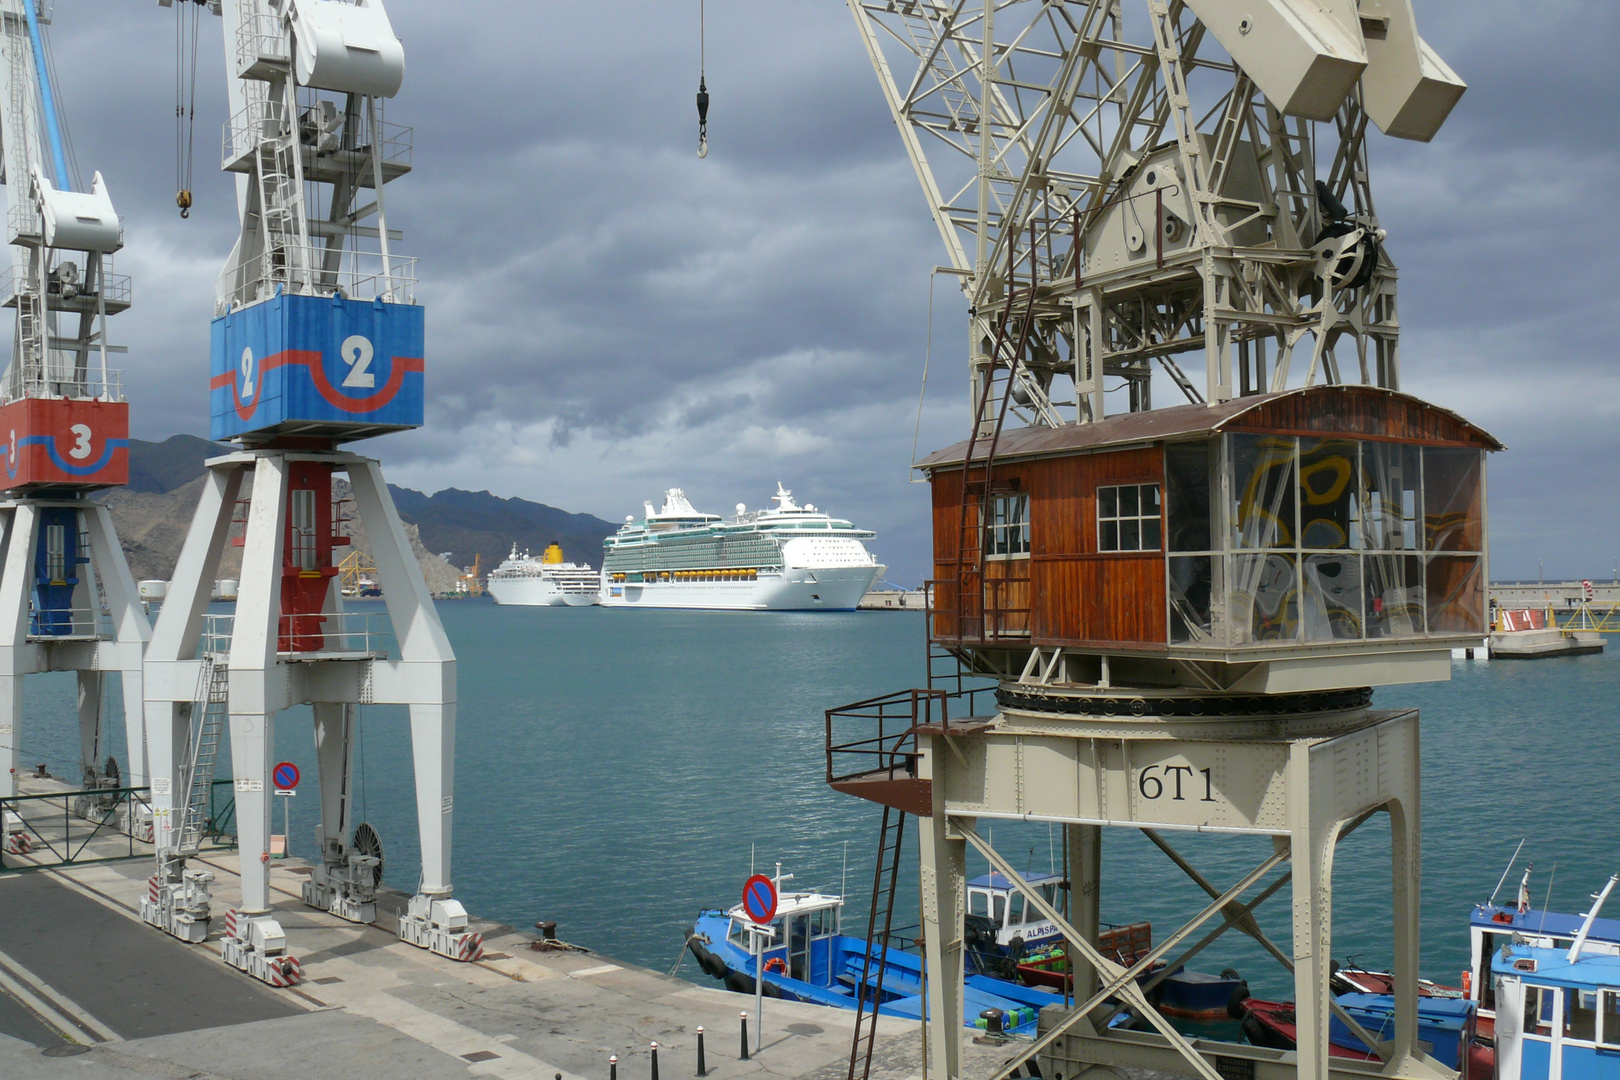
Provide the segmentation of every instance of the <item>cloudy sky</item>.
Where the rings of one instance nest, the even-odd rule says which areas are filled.
[[[707,74],[712,96],[710,157],[695,158],[698,2],[553,3],[548,0],[489,0],[476,4],[392,0],[388,10],[407,51],[407,79],[387,118],[415,127],[414,173],[389,188],[389,218],[417,257],[428,330],[428,426],[364,444],[399,485],[485,489],[618,520],[671,485],[711,512],[764,503],[779,478],[801,497],[872,528],[893,579],[913,585],[927,573],[927,489],[907,482],[928,331],[930,269],[945,257],[845,6],[834,0],[708,0]],[[1423,34],[1471,85],[1437,141],[1426,146],[1371,136],[1375,197],[1400,272],[1405,387],[1480,422],[1511,447],[1491,463],[1493,577],[1610,576],[1620,552],[1620,367],[1617,82],[1609,54],[1620,37],[1620,4],[1416,0]],[[103,170],[127,230],[117,269],[134,275],[136,306],[116,319],[136,437],[206,432],[207,349],[214,279],[236,234],[233,185],[216,167],[225,102],[220,19],[203,20],[196,127],[195,212],[184,222],[175,213],[175,14],[145,0],[58,0],[51,32],[65,110],[81,171]],[[919,450],[954,442],[967,429],[962,299],[942,277],[934,294],[933,361]]]

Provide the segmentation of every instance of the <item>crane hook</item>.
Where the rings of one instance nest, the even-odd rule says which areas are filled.
[[[704,77],[700,74],[700,83],[696,98],[696,102],[699,120],[698,158],[706,158],[708,150],[707,139],[707,115],[709,104],[709,95]]]
[[[186,189],[181,189],[177,192],[176,201],[182,219],[188,219],[192,203],[192,195],[190,190]]]

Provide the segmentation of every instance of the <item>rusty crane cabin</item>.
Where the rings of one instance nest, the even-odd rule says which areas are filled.
[[[1432,679],[1454,644],[1477,643],[1486,630],[1485,452],[1502,448],[1490,435],[1460,417],[1407,395],[1366,387],[1315,387],[1223,402],[1129,413],[1088,424],[1002,432],[985,487],[985,437],[978,440],[964,486],[965,441],[921,461],[933,489],[935,567],[933,640],[977,661],[981,671],[1019,665],[1035,646],[1120,658],[1203,661],[1206,673],[1226,664],[1224,684],[1271,691]]]

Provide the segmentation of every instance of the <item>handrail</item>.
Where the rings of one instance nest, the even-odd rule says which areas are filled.
[[[907,689],[825,710],[825,730],[826,780],[829,785],[872,773],[901,771],[915,777],[918,754],[916,742],[917,728],[932,721],[937,700],[940,723],[948,723],[945,691],[930,689]],[[839,742],[835,739],[835,721],[876,721],[876,733]],[[834,761],[848,762],[853,757],[853,771],[839,772]]]

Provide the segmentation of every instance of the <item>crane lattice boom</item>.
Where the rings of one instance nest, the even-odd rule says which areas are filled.
[[[1012,411],[1027,423],[1054,425],[1103,417],[1105,376],[1125,380],[1132,411],[1153,407],[1150,390],[1156,365],[1191,403],[1321,381],[1399,386],[1396,269],[1384,253],[1368,177],[1365,140],[1368,120],[1392,136],[1428,141],[1465,87],[1418,35],[1408,0],[986,0],[847,0],[971,310],[969,350],[977,402],[997,371]],[[1202,351],[1205,371],[1199,380],[1186,355]],[[1341,359],[1342,345],[1354,346],[1353,365]]]

